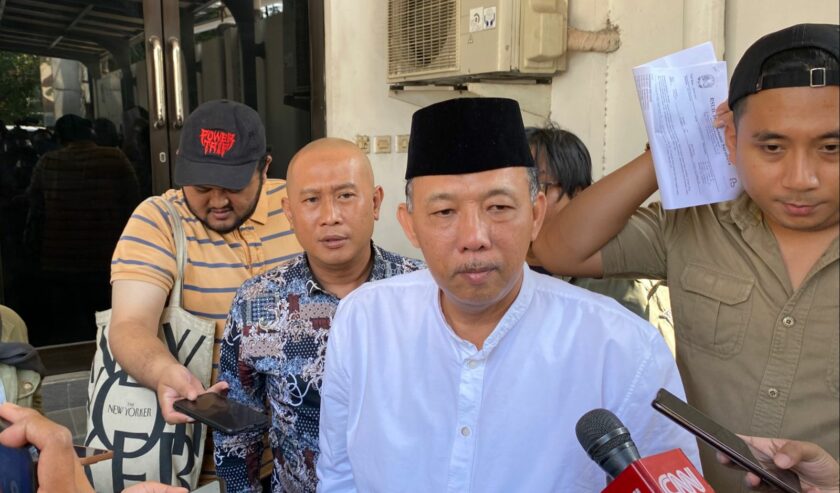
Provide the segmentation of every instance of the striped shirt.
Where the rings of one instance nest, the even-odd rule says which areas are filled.
[[[187,209],[182,190],[169,190],[161,196],[143,202],[132,214],[117,244],[111,263],[111,281],[136,280],[152,283],[169,292],[172,288],[177,267],[173,235],[166,210],[160,201],[169,200],[181,214],[187,245],[187,259],[184,274],[183,308],[192,314],[216,321],[216,338],[214,346],[212,381],[217,380],[220,342],[231,302],[237,290],[247,279],[267,271],[301,252],[301,248],[282,210],[281,201],[286,193],[284,180],[268,179],[264,185],[254,213],[238,229],[223,235],[209,229]],[[212,445],[208,443],[205,450],[204,472],[213,472]]]

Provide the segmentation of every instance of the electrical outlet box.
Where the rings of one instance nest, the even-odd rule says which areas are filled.
[[[389,135],[387,136],[378,136],[374,137],[374,153],[390,153],[392,148],[391,143],[391,136]]]
[[[355,140],[358,147],[366,154],[370,153],[370,137],[367,135],[357,135]]]
[[[396,152],[401,153],[405,153],[408,151],[409,141],[409,134],[403,134],[397,136],[396,144],[397,148]]]

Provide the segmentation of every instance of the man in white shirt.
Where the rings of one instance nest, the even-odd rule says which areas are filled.
[[[682,397],[684,392],[673,358],[656,330],[612,300],[527,269],[525,255],[543,220],[546,204],[539,187],[517,103],[508,99],[467,99],[448,100],[417,111],[413,117],[407,169],[407,202],[399,206],[398,217],[410,241],[422,250],[429,269],[362,286],[340,304],[331,329],[321,396],[319,491],[515,492],[600,491],[606,483],[605,475],[586,455],[574,437],[577,418],[594,407],[610,409],[626,424],[643,456],[679,447],[698,465],[696,440],[650,408],[650,403],[661,386]]]

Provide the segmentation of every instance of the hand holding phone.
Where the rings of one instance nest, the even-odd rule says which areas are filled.
[[[268,416],[238,402],[229,400],[222,395],[212,392],[208,392],[198,396],[196,400],[192,401],[185,399],[175,401],[173,405],[175,410],[189,416],[206,425],[225,434],[236,434],[248,431],[256,431],[268,429],[269,423]]]
[[[664,389],[660,389],[652,404],[655,409],[666,416],[722,453],[742,468],[757,475],[762,481],[786,493],[801,493],[800,480],[796,474],[788,470],[780,469],[772,465],[762,465],[755,457],[747,444],[740,438],[732,432],[723,427],[701,412]]]
[[[8,447],[0,444],[0,481],[0,492],[18,492],[25,493],[37,491],[37,466],[38,452],[36,448],[30,445],[22,447]],[[0,432],[12,425],[0,417]]]

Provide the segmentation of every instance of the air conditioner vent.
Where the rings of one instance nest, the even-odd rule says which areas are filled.
[[[457,0],[390,0],[388,11],[388,69],[389,77],[412,74],[457,70],[458,66],[456,45],[457,41]]]

